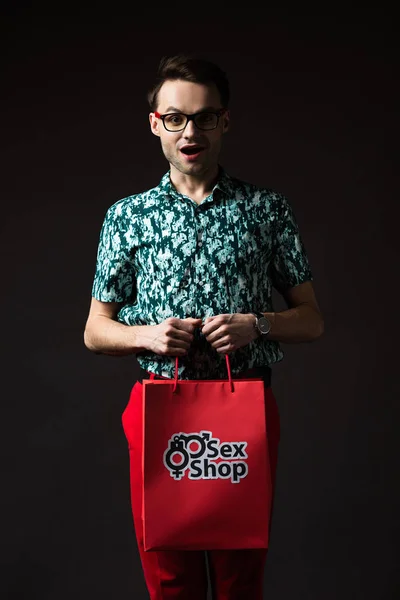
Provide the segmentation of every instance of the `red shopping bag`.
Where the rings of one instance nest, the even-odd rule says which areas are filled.
[[[175,380],[143,380],[143,525],[145,550],[195,550],[268,548],[272,495],[271,476],[268,451],[265,404],[265,393],[272,393],[271,388],[265,391],[262,379],[232,380],[228,355],[226,355],[228,380],[178,380],[178,358],[176,363]]]

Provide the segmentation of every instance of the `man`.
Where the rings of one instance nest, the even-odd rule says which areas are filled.
[[[237,377],[263,377],[266,387],[270,386],[271,365],[283,359],[280,343],[312,342],[323,334],[323,319],[313,290],[311,269],[292,209],[284,195],[233,178],[218,164],[222,138],[229,128],[229,85],[225,73],[215,64],[194,57],[174,56],[160,61],[156,82],[148,94],[151,132],[159,138],[170,169],[155,188],[117,201],[108,209],[101,231],[91,304],[84,337],[86,346],[94,352],[114,355],[135,354],[142,370],[141,376],[173,377],[176,355],[179,359],[179,378],[184,379],[226,378],[225,355],[229,352],[232,374]],[[130,449],[132,505],[137,540],[147,586],[152,600],[171,598],[205,599],[207,583],[204,552],[144,552],[141,514],[141,384],[138,380],[122,418]],[[262,598],[263,573],[266,550],[207,552],[214,599],[255,600]],[[279,438],[279,416],[276,403],[268,407],[268,437],[272,476],[274,482]],[[285,299],[288,310],[274,312],[271,296],[273,286]]]

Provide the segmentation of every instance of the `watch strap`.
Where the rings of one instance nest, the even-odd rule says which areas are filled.
[[[266,316],[262,313],[257,311],[253,311],[252,313],[257,319],[265,317]]]

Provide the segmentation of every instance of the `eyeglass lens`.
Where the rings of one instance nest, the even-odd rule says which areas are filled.
[[[197,128],[205,130],[209,129],[213,129],[216,127],[218,120],[218,115],[214,113],[210,113],[204,112],[196,115],[193,120]],[[187,123],[187,118],[184,114],[176,113],[174,114],[170,114],[165,116],[164,121],[165,126],[168,130],[173,131],[183,130]]]

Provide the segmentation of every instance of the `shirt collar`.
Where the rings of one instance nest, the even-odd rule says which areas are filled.
[[[235,186],[234,181],[220,165],[219,168],[219,174],[217,182],[214,187],[211,195],[213,195],[216,189],[229,196],[234,195],[235,191]],[[180,198],[182,196],[176,189],[171,182],[170,177],[170,170],[163,175],[163,176],[160,182],[159,187],[162,192],[176,198]]]

